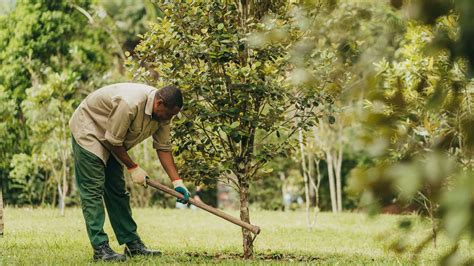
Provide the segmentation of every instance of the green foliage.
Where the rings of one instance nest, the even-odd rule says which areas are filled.
[[[294,158],[277,157],[269,161],[268,167],[272,169],[272,172],[256,180],[250,190],[250,202],[256,207],[267,210],[284,210],[283,197],[283,188],[296,187],[299,189],[301,187],[302,179],[300,175],[295,175],[295,171],[299,170]],[[292,196],[300,196],[300,192],[295,195]]]
[[[0,99],[0,175],[7,203],[24,204],[55,203],[57,196],[57,185],[66,170],[68,195],[74,197],[74,187],[71,183],[73,174],[70,153],[70,135],[67,123],[74,109],[88,93],[102,85],[124,80],[122,67],[124,54],[123,49],[131,51],[138,41],[137,34],[146,31],[145,22],[159,15],[159,9],[148,1],[90,1],[86,0],[62,1],[37,1],[21,0],[4,3],[10,6],[7,12],[0,15]],[[10,162],[15,154],[25,154],[34,158],[33,162],[40,171],[24,175],[37,189],[37,194],[28,196],[28,189],[19,190],[10,171],[17,177],[21,171],[14,173],[22,167],[20,161]],[[139,197],[137,204],[142,204],[147,195],[138,193]],[[32,202],[19,198],[31,196]],[[136,157],[144,157],[143,153],[138,152]],[[155,159],[153,167],[158,168]],[[77,202],[76,198],[71,198],[72,202]]]
[[[105,72],[110,60],[105,52],[106,47],[101,44],[107,40],[106,35],[90,29],[84,15],[77,11],[75,7],[90,8],[91,3],[87,0],[42,2],[23,0],[17,3],[15,9],[6,15],[0,17],[0,82],[3,86],[0,92],[2,99],[8,105],[2,106],[1,116],[5,118],[6,124],[2,123],[0,146],[2,147],[1,160],[5,164],[15,153],[37,159],[31,160],[39,170],[35,172],[25,172],[24,160],[20,160],[21,156],[12,161],[10,165],[2,165],[2,173],[8,173],[8,167],[13,167],[7,187],[7,194],[11,196],[9,182],[13,193],[19,184],[23,186],[21,195],[13,197],[7,196],[7,201],[19,203],[39,203],[44,201],[46,194],[54,196],[48,198],[55,202],[54,193],[44,193],[55,190],[54,186],[50,186],[48,179],[51,175],[60,184],[60,177],[64,177],[64,182],[71,183],[70,139],[70,135],[67,123],[72,112],[80,99],[77,95],[89,90],[95,79]],[[20,199],[28,197],[28,201]]]
[[[445,1],[418,0],[413,2],[409,7],[412,17],[426,24],[435,25],[447,15],[454,15],[459,18],[459,27],[457,27],[458,33],[456,37],[455,37],[444,29],[441,29],[436,32],[436,39],[433,43],[440,48],[446,49],[450,52],[449,56],[453,61],[457,58],[466,58],[470,67],[470,72],[471,76],[474,68],[474,53],[472,50],[474,43],[474,31],[473,27],[474,23],[474,19],[472,15],[474,8],[472,1],[467,0]]]
[[[364,132],[361,136],[367,150],[377,151],[370,153],[376,164],[371,166],[363,166],[353,171],[352,188],[362,193],[362,200],[366,203],[372,203],[375,209],[387,201],[398,201],[403,203],[420,202],[424,211],[432,221],[432,234],[413,249],[415,253],[425,248],[431,237],[436,243],[437,233],[442,229],[451,236],[453,246],[457,247],[464,236],[472,237],[472,221],[474,201],[472,190],[472,154],[471,126],[472,116],[471,108],[472,102],[469,85],[471,81],[468,75],[469,61],[469,54],[464,54],[440,41],[442,39],[456,45],[464,45],[459,36],[466,18],[464,13],[447,12],[441,8],[421,13],[429,18],[422,19],[431,25],[427,25],[414,21],[408,21],[406,32],[391,60],[382,60],[376,64],[377,73],[366,80],[368,91],[365,104],[364,115],[361,120],[364,126]],[[447,260],[457,257],[457,248],[453,249],[445,255]]]
[[[263,46],[275,43],[293,41],[294,45],[290,47],[290,61],[294,67],[290,75],[290,81],[293,86],[319,95],[317,113],[318,122],[317,129],[325,136],[320,136],[318,141],[312,140],[312,132],[306,132],[305,141],[309,143],[313,141],[318,150],[325,152],[330,152],[339,145],[344,145],[343,141],[339,141],[345,139],[351,148],[351,153],[358,153],[364,145],[355,141],[360,126],[357,121],[364,112],[356,107],[362,103],[352,104],[360,98],[365,97],[365,78],[374,68],[373,63],[392,53],[396,49],[400,35],[405,29],[404,23],[395,12],[382,2],[360,1],[309,1],[302,5],[295,5],[289,14],[291,28],[299,29],[299,34],[294,35],[288,34],[288,30],[275,24],[270,21],[266,30],[253,35],[251,40],[259,46]],[[329,195],[327,188],[328,184],[324,159],[322,165],[323,176],[321,190],[321,203],[325,206]],[[347,166],[350,161],[345,161],[342,179],[346,178]],[[351,201],[346,202],[350,207]],[[348,130],[338,130],[342,128]]]
[[[113,32],[113,35],[119,40],[121,45],[125,51],[133,52],[133,50],[140,40],[139,35],[145,33],[148,29],[148,22],[153,21],[158,17],[163,16],[158,6],[154,5],[152,0],[116,0],[112,1],[106,0],[98,0],[99,7],[96,11],[98,19],[105,23],[105,27]]]
[[[18,131],[11,132],[10,124],[15,123],[16,115],[16,103],[14,99],[12,99],[11,94],[4,86],[0,85],[0,102],[2,103],[0,106],[0,139],[3,141],[0,141],[0,158],[4,159],[9,158],[10,154],[9,149],[14,146],[17,141],[18,135]],[[8,163],[5,159],[0,164],[0,169],[5,169],[9,167]]]
[[[268,137],[272,135],[280,135],[280,131],[294,132],[295,124],[288,121],[299,116],[302,120],[299,126],[304,126],[311,117],[312,101],[302,93],[292,91],[285,81],[285,74],[289,67],[286,49],[283,44],[276,44],[265,48],[249,47],[246,41],[250,31],[262,30],[264,25],[251,16],[245,23],[240,22],[238,7],[234,2],[226,1],[189,1],[185,3],[171,3],[161,5],[164,15],[145,36],[135,51],[134,61],[130,61],[131,67],[137,77],[142,77],[155,84],[174,84],[185,90],[186,102],[181,119],[174,122],[174,139],[177,146],[178,162],[185,167],[180,167],[183,176],[199,181],[208,178],[224,178],[237,187],[251,179],[270,171],[261,168],[272,158],[285,153],[289,150],[289,135],[270,142]],[[150,73],[141,66],[145,64],[151,66],[161,76],[158,81],[150,80]],[[294,110],[295,105],[309,107],[307,112],[303,115],[302,108]],[[281,19],[277,22],[285,24],[285,20]],[[232,175],[236,176],[237,180],[232,179]]]
[[[295,83],[321,91],[335,100],[324,105],[330,116],[332,112],[340,113],[342,109],[352,109],[355,114],[353,124],[357,129],[352,140],[353,148],[368,157],[369,164],[362,164],[352,172],[351,189],[360,193],[362,205],[369,206],[374,210],[385,204],[397,201],[406,203],[419,202],[432,221],[434,240],[439,230],[446,229],[453,238],[453,246],[458,247],[462,235],[472,235],[472,192],[467,177],[472,171],[472,93],[469,85],[472,81],[467,74],[472,63],[472,51],[466,51],[466,47],[472,47],[473,27],[471,12],[474,5],[471,1],[410,1],[406,11],[416,11],[416,15],[430,25],[425,25],[413,20],[403,21],[398,14],[387,5],[368,1],[334,1],[330,6],[321,1],[307,3],[295,12],[295,23],[307,29],[291,60],[298,68],[292,73]],[[416,253],[427,245],[429,238],[412,251]],[[280,39],[268,37],[263,43],[271,43]],[[267,33],[263,36],[278,36],[278,30],[274,30],[273,34]],[[402,2],[392,1],[392,5],[401,8]],[[448,255],[454,255],[457,249],[453,248]],[[456,210],[456,204],[463,207]]]
[[[22,154],[15,154],[11,161],[11,165],[14,169],[10,173],[10,180],[9,193],[16,193],[15,202],[19,204],[37,204],[40,198],[41,192],[41,184],[37,182],[37,178],[39,173],[34,158],[26,154],[20,153]]]

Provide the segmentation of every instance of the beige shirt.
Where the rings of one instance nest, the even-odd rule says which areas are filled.
[[[80,146],[98,156],[106,164],[110,154],[110,145],[119,146],[123,145],[128,150],[152,135],[153,137],[153,147],[158,150],[167,151],[171,151],[170,136],[170,121],[160,122],[152,119],[153,104],[155,95],[157,91],[156,88],[142,84],[130,83],[119,83],[103,87],[95,91],[86,97],[75,111],[70,120],[69,123],[73,137]]]

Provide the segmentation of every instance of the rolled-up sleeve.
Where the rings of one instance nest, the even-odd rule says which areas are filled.
[[[111,145],[116,146],[122,146],[124,141],[131,122],[133,119],[134,114],[132,110],[129,106],[127,102],[121,98],[116,98],[112,100],[113,106],[108,118],[106,126],[105,138]]]
[[[160,123],[160,125],[153,135],[153,145],[154,149],[162,151],[170,151],[172,150],[172,146],[170,140],[171,125],[169,119],[168,121]]]

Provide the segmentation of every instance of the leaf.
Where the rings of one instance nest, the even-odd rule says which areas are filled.
[[[238,127],[240,125],[239,121],[236,121],[234,122],[229,126],[234,129]]]
[[[265,168],[261,170],[262,173],[267,174],[271,173],[275,170],[272,168]]]
[[[433,57],[430,57],[429,62],[427,69],[430,71],[433,71],[434,59]]]
[[[328,117],[328,120],[329,124],[334,124],[336,121],[335,117],[331,115]]]

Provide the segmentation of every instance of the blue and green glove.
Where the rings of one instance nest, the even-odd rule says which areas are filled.
[[[176,191],[182,194],[185,197],[182,199],[177,199],[177,201],[183,204],[187,204],[189,200],[190,194],[187,188],[184,186],[183,181],[182,179],[177,179],[172,182],[175,190]]]

